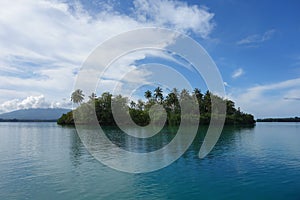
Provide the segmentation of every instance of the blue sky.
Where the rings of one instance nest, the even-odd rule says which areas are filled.
[[[292,98],[300,98],[300,2],[295,0],[281,1],[264,0],[260,1],[216,0],[171,1],[167,0],[101,1],[29,1],[0,2],[0,25],[0,113],[22,108],[41,107],[70,107],[69,97],[74,87],[76,75],[84,61],[95,48],[104,41],[118,34],[138,28],[153,26],[172,29],[187,34],[203,46],[217,65],[224,81],[227,97],[233,99],[242,110],[252,113],[258,118],[263,117],[284,117],[300,115],[300,101]],[[143,60],[146,54],[139,52],[119,61],[113,66],[123,66],[114,68],[107,72],[108,81],[102,84],[104,88],[110,89],[117,81],[116,75],[124,73],[123,68],[132,69],[137,68],[137,61]],[[144,73],[136,73],[134,79],[139,76],[144,77]],[[193,76],[191,82],[197,82]]]

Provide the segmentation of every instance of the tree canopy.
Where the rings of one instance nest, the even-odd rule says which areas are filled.
[[[153,105],[158,104],[163,106],[167,113],[167,118],[166,125],[173,126],[180,125],[181,119],[181,110],[180,103],[183,99],[194,98],[198,101],[198,108],[200,112],[199,124],[209,124],[212,110],[211,102],[213,98],[216,103],[225,103],[226,107],[226,117],[225,124],[238,125],[251,125],[255,123],[253,115],[242,112],[239,107],[237,110],[233,101],[219,97],[213,94],[209,91],[206,91],[204,95],[201,90],[196,87],[192,93],[185,89],[180,92],[175,88],[169,93],[164,96],[162,88],[158,87],[152,92],[148,89],[144,94],[146,101],[140,99],[136,102],[120,95],[114,96],[108,92],[106,92],[99,96],[94,93],[89,96],[89,100],[83,103],[84,97],[82,90],[78,89],[73,92],[71,98],[74,103],[78,103],[81,105],[74,110],[64,115],[58,120],[58,124],[65,125],[65,124],[70,125],[74,124],[73,112],[85,111],[80,114],[85,123],[93,122],[91,111],[91,109],[94,109],[97,117],[98,122],[102,125],[116,125],[112,111],[112,103],[119,102],[123,106],[121,109],[128,113],[134,122],[139,125],[144,126],[150,123],[149,111]],[[192,116],[193,112],[188,114]],[[160,117],[156,113],[156,117]],[[189,117],[188,115],[183,117]]]
[[[84,95],[82,90],[80,89],[78,89],[74,91],[71,96],[71,101],[74,103],[78,103],[76,104],[80,103],[79,104],[83,102],[84,98],[85,95]]]

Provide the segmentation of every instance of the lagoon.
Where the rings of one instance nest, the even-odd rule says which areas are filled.
[[[254,127],[245,128],[226,126],[217,144],[209,155],[203,159],[199,159],[198,154],[205,132],[205,127],[200,129],[193,143],[183,156],[169,166],[158,171],[144,174],[132,174],[116,171],[104,165],[91,156],[82,143],[76,132],[75,128],[59,126],[55,123],[0,123],[0,199],[130,199],[238,199],[300,199],[300,123],[259,123]],[[154,141],[146,143],[147,148],[154,149],[158,148],[157,144],[172,138],[174,133],[165,129],[163,134],[157,137]],[[120,133],[117,128],[106,127],[107,135],[111,138],[116,138]],[[119,145],[128,148],[125,143]],[[146,149],[138,149],[142,151]]]

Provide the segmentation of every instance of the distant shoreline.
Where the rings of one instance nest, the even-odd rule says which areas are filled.
[[[256,122],[300,122],[300,117],[291,117],[287,118],[271,118],[257,119]]]
[[[296,118],[271,118],[257,119],[256,122],[300,122],[300,118],[298,117],[294,117]],[[0,119],[0,123],[3,122],[57,122],[57,119],[47,120],[33,120],[17,119]]]
[[[0,119],[0,122],[57,122],[57,119],[47,120],[32,120],[18,119]]]

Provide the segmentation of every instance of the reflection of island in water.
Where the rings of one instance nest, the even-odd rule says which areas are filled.
[[[81,141],[80,140],[79,136],[77,135],[75,130],[74,129],[74,133],[72,137],[70,137],[70,156],[71,160],[75,166],[80,165],[81,163],[81,156],[86,153],[82,152],[85,150],[83,145]]]
[[[144,153],[154,152],[163,148],[173,140],[177,133],[179,127],[165,127],[157,134],[148,138],[140,138],[131,136],[126,133],[131,132],[139,132],[136,128],[128,128],[125,133],[121,130],[114,126],[102,128],[105,133],[106,138],[116,146],[115,151],[110,148],[110,145],[104,142],[101,135],[95,127],[83,126],[81,131],[84,130],[86,134],[81,134],[79,139],[77,133],[71,140],[71,155],[74,165],[81,165],[81,157],[85,150],[82,142],[86,145],[90,153],[97,158],[98,154],[101,152],[101,157],[107,157],[108,160],[113,160],[113,158],[122,155],[116,150],[119,148],[129,152]],[[167,149],[154,160],[149,157],[149,162],[145,164],[149,166],[156,163],[152,162],[168,162],[175,154],[179,154],[185,152],[182,156],[183,159],[187,160],[199,160],[199,151],[205,137],[208,126],[200,126],[196,136],[193,141],[189,133],[190,127],[185,127],[185,134],[180,135],[173,148]],[[231,151],[236,151],[237,146],[236,141],[241,141],[241,137],[246,137],[240,135],[252,130],[254,126],[225,126],[218,142],[211,152],[208,154],[207,159],[220,156]],[[139,160],[127,160],[127,162],[139,162]]]
[[[228,125],[255,125],[254,117],[235,108],[235,104],[230,100],[224,99],[207,91],[204,95],[196,88],[192,94],[184,89],[179,93],[176,88],[165,97],[164,96],[161,88],[157,87],[154,91],[153,96],[150,90],[145,92],[146,102],[140,100],[137,102],[132,101],[129,103],[128,98],[120,95],[114,96],[106,91],[99,98],[94,94],[91,95],[89,101],[82,103],[84,96],[81,90],[76,90],[72,95],[72,99],[75,103],[79,103],[78,108],[64,115],[58,120],[58,124],[65,125],[72,125],[76,124],[76,129],[82,142],[92,155],[103,163],[121,171],[131,172],[135,173],[152,171],[168,165],[182,156],[190,147],[196,137],[196,145],[201,144],[195,153],[197,152],[201,158],[205,157],[212,149],[218,139],[224,122]],[[206,127],[210,124],[209,128],[206,132]],[[207,133],[207,137],[200,138]],[[79,153],[74,152],[75,156]]]

